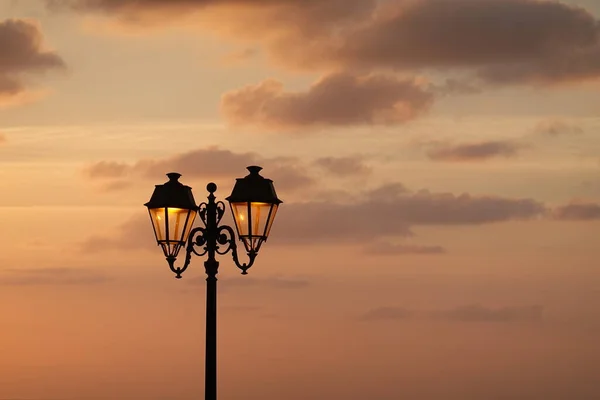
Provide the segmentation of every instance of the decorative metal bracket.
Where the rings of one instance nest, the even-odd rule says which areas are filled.
[[[255,251],[248,252],[247,254],[249,261],[246,263],[240,263],[238,256],[236,237],[234,229],[227,225],[218,226],[224,215],[226,208],[225,204],[221,201],[215,202],[213,193],[216,189],[216,185],[208,197],[208,202],[201,203],[198,208],[198,214],[205,227],[196,227],[190,233],[185,250],[186,255],[183,267],[175,267],[175,257],[166,257],[171,271],[175,273],[177,279],[181,279],[181,274],[187,269],[191,261],[192,254],[199,256],[208,255],[208,261],[215,261],[215,254],[224,255],[231,251],[233,262],[241,270],[243,275],[247,275],[247,270],[252,267],[257,255]]]

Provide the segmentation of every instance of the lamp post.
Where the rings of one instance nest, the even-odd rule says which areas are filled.
[[[245,178],[238,178],[230,196],[226,198],[230,205],[234,220],[237,234],[244,247],[249,259],[248,263],[240,263],[237,249],[236,234],[230,226],[220,224],[226,208],[222,201],[215,201],[216,184],[212,183],[207,184],[208,201],[196,205],[191,188],[179,182],[180,173],[168,173],[169,181],[156,187],[149,202],[145,204],[149,211],[150,217],[157,242],[162,248],[169,266],[178,280],[189,265],[192,255],[205,256],[204,265],[207,277],[205,379],[205,400],[216,400],[217,381],[216,376],[216,286],[219,263],[215,257],[231,252],[234,263],[245,275],[254,262],[262,243],[267,240],[278,208],[282,201],[277,197],[272,180],[262,177],[259,173],[262,168],[257,166],[246,167],[250,173]],[[182,267],[176,267],[175,262],[180,250],[185,244],[185,260]],[[205,226],[191,229],[197,213]]]

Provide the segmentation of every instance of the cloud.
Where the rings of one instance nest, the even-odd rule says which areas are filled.
[[[421,255],[435,255],[444,254],[448,251],[444,247],[440,246],[420,245],[394,244],[386,242],[375,242],[365,247],[366,254],[387,256],[392,255],[406,255],[410,254]]]
[[[7,141],[6,135],[5,135],[1,133],[0,134],[0,145],[3,144],[5,144]]]
[[[202,27],[212,29],[224,34],[246,37],[261,38],[297,33],[303,37],[320,36],[342,24],[353,23],[371,14],[376,4],[376,0],[171,0],[167,1],[157,0],[142,1],[134,0],[46,0],[46,4],[53,10],[68,9],[79,12],[113,16],[121,22],[147,29],[181,24],[186,20],[192,19],[196,25],[202,21]]]
[[[330,71],[339,69],[370,71],[429,71],[466,72],[481,82],[491,84],[548,84],[574,82],[600,78],[600,24],[593,14],[582,7],[550,0],[400,0],[380,2],[373,0],[175,0],[168,1],[104,0],[47,0],[48,4],[59,5],[77,11],[112,17],[116,21],[146,29],[168,26],[186,26],[210,31],[245,42],[262,45],[272,61],[291,69]],[[282,92],[279,83],[268,81],[254,88],[262,90],[261,96],[276,97]],[[476,92],[478,85],[461,85],[452,77],[446,92]]]
[[[187,178],[219,179],[224,178],[240,177],[246,174],[246,167],[250,165],[260,165],[265,166],[265,176],[277,182],[277,188],[283,191],[306,187],[314,184],[314,179],[301,167],[296,159],[282,157],[266,158],[250,152],[238,153],[216,147],[210,147],[202,149],[197,149],[160,159],[146,159],[133,163],[125,163],[109,161],[100,161],[87,166],[83,171],[84,176],[91,180],[107,180],[110,184],[103,186],[107,190],[116,190],[128,188],[128,178],[137,177],[152,180],[162,179],[167,172],[179,172]]]
[[[433,160],[437,161],[458,162],[462,162],[483,161],[491,158],[498,157],[510,158],[516,156],[518,152],[523,146],[517,143],[506,141],[486,141],[488,142],[471,143],[452,145],[442,145],[428,152],[428,157]]]
[[[583,8],[552,1],[522,0],[418,0],[391,2],[384,12],[377,13],[370,22],[319,46],[308,48],[302,56],[310,59],[310,62],[322,61],[367,68],[391,68],[399,70],[443,69],[470,69],[483,81],[500,84],[529,83],[539,84],[581,80],[600,77],[600,26],[597,19]]]
[[[223,95],[221,103],[221,110],[225,117],[231,124],[266,129],[279,129],[329,126],[390,125],[406,123],[427,111],[433,102],[433,95],[413,80],[396,78],[384,75],[372,75],[360,76],[344,72],[328,74],[317,81],[305,92],[286,92],[282,83],[271,78],[255,85],[250,85]]]
[[[493,308],[480,305],[466,305],[450,309],[421,311],[411,310],[400,307],[380,307],[369,310],[361,316],[361,320],[370,321],[393,320],[405,320],[413,318],[420,318],[445,321],[464,322],[494,322],[501,323],[524,322],[540,322],[543,318],[544,307],[538,305],[528,306],[509,306],[497,308]]]
[[[531,199],[515,199],[492,196],[475,196],[468,194],[435,193],[425,190],[414,192],[401,192],[402,187],[386,186],[364,194],[357,199],[349,195],[347,201],[338,203],[316,201],[303,203],[287,204],[279,213],[272,232],[277,242],[295,243],[343,241],[352,242],[395,236],[399,237],[412,235],[411,226],[477,225],[516,220],[534,219],[543,216],[547,210],[543,204]],[[380,196],[375,193],[386,194]]]
[[[15,102],[23,102],[36,97],[35,93],[27,96],[27,89],[23,79],[25,75],[40,73],[50,70],[58,70],[66,68],[62,58],[55,52],[43,49],[43,38],[38,24],[32,20],[16,19],[7,19],[0,22],[0,105],[9,105]]]
[[[94,179],[99,178],[119,178],[125,176],[130,169],[133,169],[130,165],[123,163],[104,161],[100,161],[89,166],[85,168],[84,173],[87,177]]]
[[[0,286],[50,285],[89,285],[105,283],[113,279],[105,275],[94,271],[85,269],[63,268],[41,268],[37,269],[16,269],[0,270]]]
[[[537,134],[549,137],[578,135],[583,133],[583,129],[579,126],[559,119],[553,119],[540,122],[535,128],[534,130]]]
[[[315,160],[315,165],[335,176],[341,177],[352,176],[367,175],[371,173],[371,168],[366,165],[363,158],[359,156],[348,156],[346,157],[323,157]]]
[[[552,211],[552,215],[555,219],[562,220],[583,221],[596,220],[600,220],[600,204],[589,202],[574,201],[569,204],[557,207]]]
[[[453,321],[468,322],[517,322],[538,321],[542,320],[544,308],[538,305],[520,307],[516,306],[496,308],[491,308],[478,305],[467,305],[451,309],[435,311],[430,314],[434,318]]]
[[[412,236],[411,228],[415,226],[451,226],[455,225],[472,226],[517,220],[527,220],[539,218],[546,215],[547,211],[545,205],[532,199],[516,199],[493,196],[475,196],[468,194],[434,193],[424,190],[413,192],[409,191],[401,185],[385,185],[357,195],[347,194],[344,200],[336,202],[314,201],[284,203],[277,215],[269,242],[292,245],[309,243],[320,244],[335,242],[357,242],[385,238],[390,236],[401,237]],[[156,247],[147,213],[141,212],[119,227],[113,235],[90,237],[81,244],[84,251],[96,251],[138,249],[150,249]]]

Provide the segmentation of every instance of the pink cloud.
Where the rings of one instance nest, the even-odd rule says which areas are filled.
[[[482,161],[496,157],[510,158],[516,156],[523,147],[523,145],[514,142],[506,141],[486,141],[488,142],[468,143],[453,145],[447,144],[436,147],[428,152],[429,158],[436,161],[459,162],[465,162]]]
[[[315,161],[316,166],[336,176],[342,177],[349,176],[354,176],[367,175],[371,173],[371,168],[365,164],[363,157],[357,156],[348,156],[346,157],[324,157],[320,158]]]
[[[444,254],[448,251],[444,247],[436,245],[425,245],[403,244],[394,244],[386,242],[374,242],[365,247],[365,253],[372,255],[390,256],[405,255],[437,255]]]
[[[271,79],[227,93],[222,97],[221,108],[227,120],[235,125],[245,125],[265,129],[278,129],[345,125],[391,125],[405,123],[426,112],[433,102],[433,95],[413,80],[401,79],[383,75],[372,75],[360,76],[348,73],[336,73],[325,76],[317,81],[305,92],[286,92],[281,82]]]
[[[544,216],[547,208],[541,203],[531,199],[515,199],[492,196],[474,196],[467,194],[456,195],[449,193],[433,193],[423,190],[415,192],[401,190],[397,187],[387,185],[382,188],[365,192],[357,197],[348,194],[345,201],[331,202],[314,201],[285,203],[278,214],[270,243],[289,244],[293,245],[310,243],[319,244],[335,242],[340,243],[367,242],[390,237],[404,237],[412,235],[411,228],[417,226],[440,226],[455,225],[474,226],[514,220],[529,220]],[[83,248],[89,251],[103,251],[113,249],[150,249],[155,247],[148,217],[141,209],[140,213],[119,227],[116,235],[91,237],[83,243]],[[415,247],[411,250],[432,251],[432,249]]]
[[[584,221],[591,220],[600,220],[600,204],[591,202],[573,201],[571,203],[557,207],[552,212],[553,217],[560,220]]]
[[[207,0],[201,1],[182,0],[162,1],[67,0],[48,2],[66,5],[75,10],[113,16],[121,20],[151,28],[167,24],[177,24],[192,17],[197,19],[197,26],[245,41],[261,42],[275,61],[290,68],[326,70],[343,68],[375,70],[397,70],[466,69],[485,82],[497,84],[546,84],[600,78],[600,26],[597,18],[584,8],[555,1],[519,0],[401,0],[382,2],[371,0],[292,0],[270,1]]]
[[[131,163],[112,161],[101,161],[93,163],[85,167],[82,172],[84,177],[90,181],[103,183],[101,187],[104,191],[114,191],[126,189],[132,186],[134,180],[158,180],[163,179],[165,173],[175,171],[184,174],[187,178],[196,179],[202,178],[208,180],[234,177],[244,173],[246,167],[250,165],[261,165],[268,166],[268,174],[270,178],[278,182],[278,188],[284,192],[290,190],[296,190],[316,185],[316,180],[311,171],[318,169],[325,172],[328,176],[349,178],[363,176],[369,173],[370,169],[365,163],[363,157],[357,155],[350,157],[325,157],[309,162],[303,162],[293,157],[264,157],[252,152],[239,153],[215,147],[197,149],[163,158],[157,159],[144,159]]]
[[[23,78],[26,75],[44,72],[48,70],[57,70],[65,68],[65,63],[57,53],[42,49],[43,39],[38,23],[29,20],[17,19],[8,19],[0,22],[0,102],[4,105],[14,102],[21,102],[33,96],[26,96],[27,89]]]

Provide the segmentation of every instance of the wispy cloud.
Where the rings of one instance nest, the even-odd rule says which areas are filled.
[[[554,218],[560,220],[584,221],[595,220],[600,220],[600,204],[592,202],[574,201],[571,203],[557,207],[551,213]]]
[[[89,285],[102,284],[111,281],[112,278],[100,272],[86,269],[66,268],[38,268],[36,269],[10,269],[0,270],[0,285],[11,286],[50,285]]]
[[[539,122],[534,129],[534,132],[539,135],[542,135],[548,137],[566,136],[577,135],[582,134],[584,131],[582,127],[574,123],[570,122],[560,119],[550,119]]]
[[[475,196],[467,194],[435,193],[425,190],[412,192],[400,185],[386,185],[358,194],[347,193],[343,202],[308,201],[300,203],[285,203],[272,230],[277,233],[269,243],[296,244],[337,242],[355,242],[379,239],[392,236],[399,237],[411,236],[413,226],[444,226],[453,225],[474,226],[514,220],[527,220],[540,218],[546,215],[547,209],[543,203],[527,198],[517,199],[494,196]],[[141,212],[120,226],[111,235],[95,235],[81,242],[82,250],[95,252],[114,250],[139,249],[150,249],[156,247],[151,231],[149,217]],[[421,249],[421,251],[437,251],[437,249]]]
[[[412,310],[401,307],[380,307],[369,310],[361,316],[361,319],[367,321],[400,320],[406,320],[414,318],[453,322],[478,323],[486,323],[490,322],[499,323],[534,322],[540,322],[543,318],[544,307],[538,305],[524,306],[505,306],[496,308],[475,304],[473,305],[465,305],[452,308],[435,310]]]
[[[368,245],[364,248],[365,254],[386,256],[401,255],[407,255],[411,254],[416,255],[437,255],[444,254],[448,251],[444,247],[436,245],[397,244],[379,241]]]
[[[344,157],[323,157],[315,160],[315,165],[320,168],[336,176],[342,177],[349,176],[358,176],[371,174],[372,170],[365,162],[364,158],[360,156],[348,156]]]
[[[458,144],[454,145],[450,144],[438,145],[427,153],[429,158],[436,161],[457,162],[479,162],[498,157],[507,158],[511,158],[517,156],[519,151],[525,147],[523,145],[512,141],[487,141],[483,142]]]

